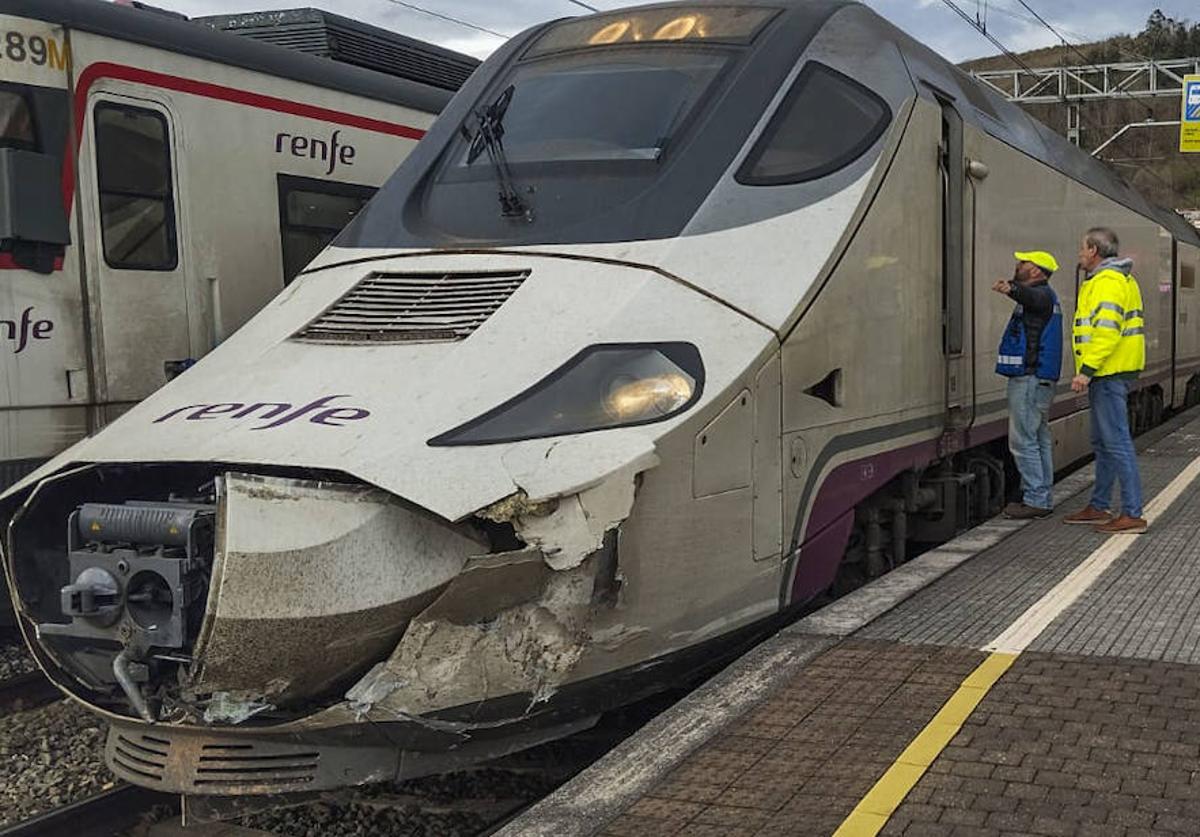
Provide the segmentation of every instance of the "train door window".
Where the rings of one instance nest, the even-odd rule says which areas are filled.
[[[32,111],[26,97],[17,91],[0,89],[0,147],[18,148],[28,150],[35,150],[37,143]]]
[[[771,121],[737,174],[737,181],[749,185],[773,185],[797,183],[815,179],[837,171],[860,157],[878,140],[891,120],[891,110],[882,98],[856,81],[820,63],[810,62],[801,72]]]
[[[94,111],[103,248],[107,265],[119,269],[171,271],[178,265],[178,254],[168,125],[165,116],[158,111],[103,102]]]
[[[1187,289],[1195,289],[1196,285],[1196,265],[1187,262],[1183,262],[1180,267],[1180,287]]]
[[[278,175],[281,235],[285,285],[291,282],[336,236],[357,214],[376,192],[374,187],[286,175]]]

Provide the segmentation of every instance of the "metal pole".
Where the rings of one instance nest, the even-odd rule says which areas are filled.
[[[1092,157],[1098,156],[1101,151],[1121,136],[1127,131],[1133,128],[1144,127],[1155,127],[1178,126],[1182,123],[1178,120],[1173,121],[1147,121],[1127,124],[1121,128],[1111,137],[1090,153]]]

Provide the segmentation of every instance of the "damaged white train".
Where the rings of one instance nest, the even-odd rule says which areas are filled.
[[[476,73],[388,184],[329,249],[260,314],[189,371],[4,494],[4,565],[21,625],[40,663],[57,684],[112,722],[106,757],[116,774],[134,783],[197,796],[320,790],[412,775],[510,751],[588,725],[598,713],[663,689],[724,659],[841,579],[866,578],[906,559],[909,543],[942,541],[995,510],[1004,497],[1005,392],[991,371],[1010,303],[976,291],[1032,240],[1067,261],[1081,229],[1099,221],[1118,230],[1146,288],[1149,367],[1133,400],[1143,425],[1196,398],[1200,340],[1175,324],[1194,300],[1199,237],[1179,219],[1148,204],[1104,168],[858,4],[829,0],[734,0],[653,6],[544,24],[515,37]],[[1086,453],[1085,406],[1062,390],[1053,413],[1060,465]],[[1074,296],[1071,276],[1054,277],[1065,308]]]

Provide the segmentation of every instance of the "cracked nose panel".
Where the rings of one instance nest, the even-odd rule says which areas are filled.
[[[429,604],[443,586],[459,573],[471,554],[481,552],[481,545],[462,531],[400,503],[378,489],[235,474],[226,477],[212,587],[197,652],[198,672],[191,685],[192,693],[254,694],[278,705],[317,695],[341,679],[360,673],[393,648],[413,615]]]

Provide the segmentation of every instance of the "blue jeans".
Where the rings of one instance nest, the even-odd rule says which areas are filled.
[[[1105,376],[1092,379],[1088,388],[1091,411],[1091,437],[1095,458],[1095,479],[1091,504],[1096,509],[1109,510],[1114,480],[1120,480],[1121,512],[1132,517],[1140,518],[1143,514],[1142,491],[1135,451],[1128,423],[1127,402],[1130,382]]]
[[[1044,509],[1052,508],[1053,462],[1053,444],[1049,426],[1049,413],[1055,390],[1054,382],[1042,381],[1032,375],[1009,377],[1007,391],[1009,411],[1009,424],[1008,437],[1009,447],[1021,476],[1024,503],[1029,506]]]

